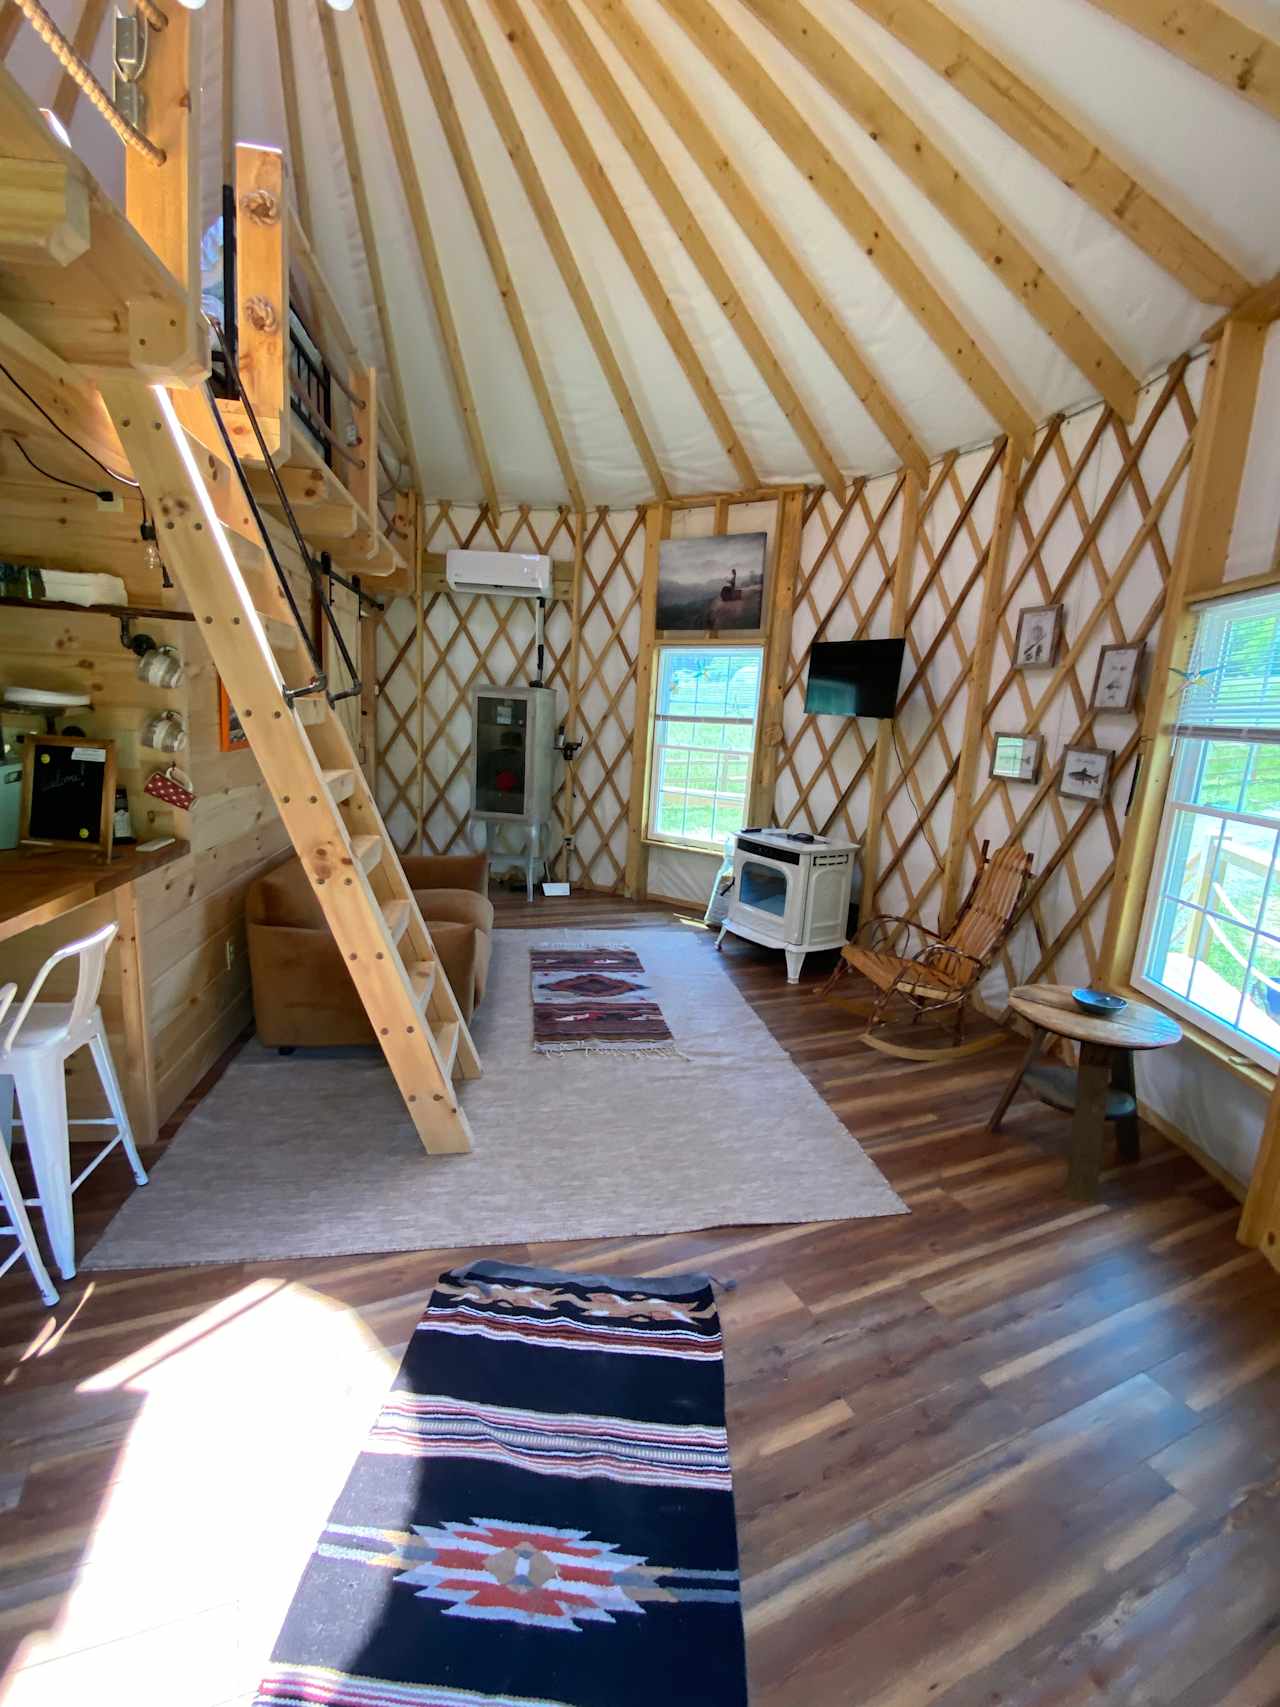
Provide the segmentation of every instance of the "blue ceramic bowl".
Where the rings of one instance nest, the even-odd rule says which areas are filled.
[[[1086,988],[1074,988],[1071,993],[1073,1000],[1079,1009],[1095,1018],[1113,1018],[1129,1005],[1125,999],[1107,993]]]

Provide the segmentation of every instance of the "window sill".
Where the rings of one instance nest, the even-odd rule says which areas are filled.
[[[724,851],[722,843],[713,844],[688,842],[646,833],[641,838],[644,845],[658,847],[680,852],[697,854],[706,857],[722,859]]]
[[[1155,1008],[1171,1017],[1181,1028],[1185,1040],[1195,1048],[1210,1056],[1231,1073],[1269,1096],[1276,1084],[1276,1073],[1254,1062],[1226,1043],[1198,1027],[1178,1012],[1162,1004],[1149,994],[1123,983],[1118,991],[1129,999]]]

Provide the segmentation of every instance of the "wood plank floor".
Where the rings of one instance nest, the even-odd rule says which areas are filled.
[[[998,1138],[981,1127],[1017,1052],[1014,1046],[943,1069],[886,1060],[850,1044],[856,1021],[812,997],[820,965],[788,989],[777,957],[735,942],[724,959],[742,992],[911,1206],[908,1217],[809,1226],[759,1227],[509,1250],[538,1262],[654,1273],[702,1265],[735,1287],[723,1296],[730,1412],[754,1707],[1151,1707],[1261,1707],[1280,1702],[1280,1276],[1233,1240],[1238,1206],[1189,1159],[1148,1133],[1139,1165],[1107,1173],[1101,1203],[1082,1207],[1063,1195],[1066,1118],[1021,1097]],[[293,1585],[436,1273],[464,1252],[436,1252],[81,1277],[49,1313],[16,1271],[0,1283],[0,1622],[7,1706],[219,1707],[250,1695]],[[536,922],[617,928],[672,919],[671,912],[577,897],[536,907]],[[84,1250],[123,1199],[126,1169],[109,1162],[77,1201]],[[501,924],[535,922],[523,903],[501,898]],[[786,1168],[785,1133],[764,1166]]]

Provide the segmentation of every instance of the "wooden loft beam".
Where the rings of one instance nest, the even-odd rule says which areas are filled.
[[[504,305],[571,501],[579,513],[586,509],[583,493],[518,294],[495,221],[459,117],[425,12],[412,0],[401,0],[401,9],[438,116]]]
[[[1211,0],[1090,0],[1093,5],[1144,36],[1201,73],[1253,103],[1274,118],[1280,118],[1280,43],[1262,34]]]
[[[738,290],[719,255],[579,19],[564,0],[536,0],[571,61],[617,135],[683,247],[721,307],[759,373],[826,486],[844,501],[845,481],[835,459],[790,378],[786,368]]]
[[[236,0],[222,0],[220,43],[220,96],[221,184],[233,184],[236,164],[235,155],[235,38]]]
[[[657,496],[664,497],[669,493],[666,480],[578,264],[574,257],[553,204],[524,140],[523,132],[465,0],[443,0],[450,21],[561,276],[614,399]]]
[[[937,289],[831,154],[791,101],[708,0],[660,0],[667,9],[818,194],[991,415],[1017,444],[1029,446],[1036,430],[1032,416]]]
[[[380,23],[371,0],[359,0],[358,15],[409,214],[419,257],[437,317],[455,395],[483,493],[492,515],[497,516],[499,509],[497,490],[431,224]]]
[[[657,51],[622,0],[585,0],[586,4],[732,214],[814,336],[903,463],[923,480],[927,477],[928,459],[896,404],[892,401],[831,309],[824,292],[795,253],[684,90],[665,59]]]
[[[381,266],[349,94],[338,42],[333,12],[325,0],[314,0],[321,35],[329,81],[338,121],[378,323],[398,415],[408,435],[410,420],[398,357],[388,310]],[[406,446],[418,491],[423,488],[415,447],[410,434]]]
[[[295,204],[303,233],[309,238],[312,230],[311,213],[306,161],[297,90],[297,77],[294,60],[289,0],[272,0],[287,135],[289,176],[293,183]]]
[[[86,63],[90,62],[110,0],[86,0],[72,39],[72,44],[78,56]],[[52,105],[53,113],[65,127],[70,128],[81,90],[69,73],[64,72]]]
[[[1134,419],[1139,381],[1097,328],[946,153],[841,42],[796,0],[743,0],[746,5],[931,202],[981,258],[993,275],[1017,298],[1066,357],[1081,371],[1123,420]]]
[[[745,486],[758,486],[760,480],[704,366],[652,264],[643,243],[608,178],[567,95],[514,0],[488,0],[492,10],[650,308],[727,455]]]
[[[1069,121],[1004,62],[967,33],[930,0],[849,0],[892,34],[1101,215],[1107,219],[1198,300],[1230,307],[1250,290],[1250,282],[1106,153],[1098,138]]]
[[[0,60],[7,58],[23,19],[23,15],[13,0],[5,0],[3,11],[0,15]]]

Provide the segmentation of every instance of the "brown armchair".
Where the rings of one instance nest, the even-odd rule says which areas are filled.
[[[273,1048],[375,1043],[375,1035],[301,863],[295,856],[257,878],[247,891],[246,918],[255,1018],[259,1040]],[[468,1022],[484,992],[490,960],[494,910],[487,896],[488,859],[483,855],[406,857],[401,862],[428,926],[441,967]]]

